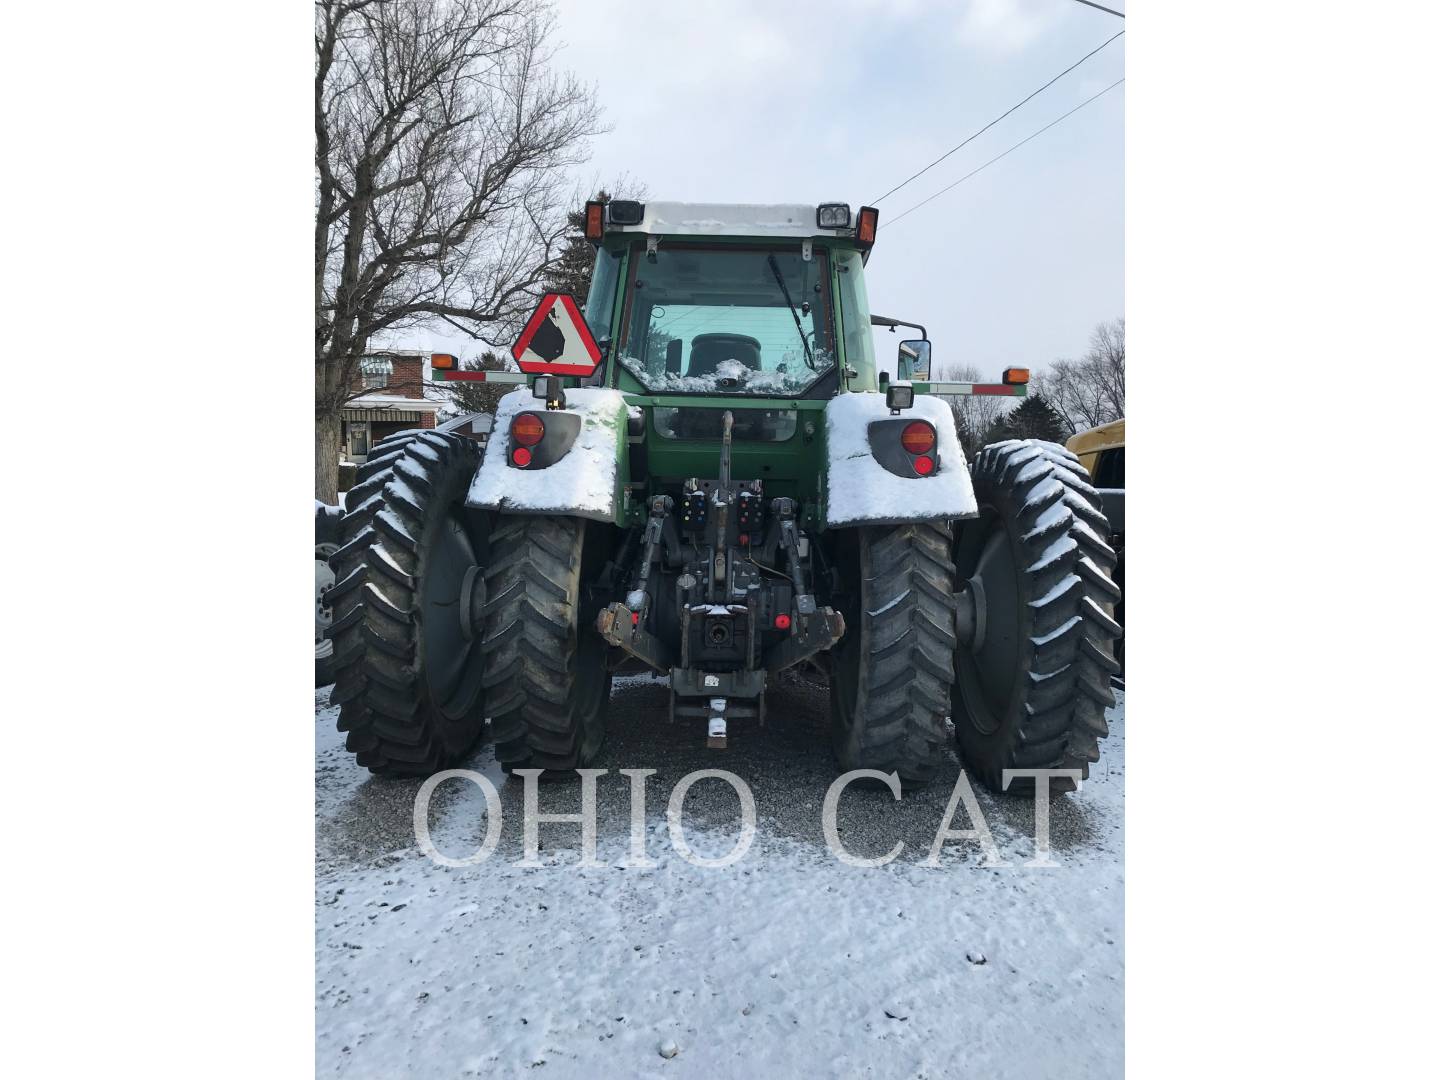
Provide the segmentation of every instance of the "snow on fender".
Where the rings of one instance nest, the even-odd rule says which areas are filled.
[[[503,396],[497,406],[493,432],[483,460],[471,484],[466,502],[468,506],[513,512],[560,513],[606,521],[614,520],[617,509],[617,468],[629,411],[620,391],[597,387],[566,389],[566,411],[581,416],[581,429],[574,446],[562,459],[544,469],[524,470],[509,466],[510,422],[517,412],[543,409],[543,403],[533,397],[529,387],[521,387]]]
[[[874,458],[868,438],[869,425],[874,421],[893,419],[881,393],[862,392],[837,395],[825,408],[828,463],[826,517],[828,526],[944,520],[976,516],[978,509],[964,453],[957,436],[952,412],[945,402],[933,396],[916,395],[913,406],[900,412],[899,418],[929,421],[936,430],[940,470],[927,477],[905,478],[888,471]]]

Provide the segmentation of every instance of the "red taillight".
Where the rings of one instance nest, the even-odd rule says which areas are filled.
[[[530,451],[522,446],[515,449],[512,455],[512,462],[517,467],[523,468],[528,467],[532,460],[532,455]]]
[[[782,613],[776,615],[774,621],[775,628],[781,630],[788,630],[791,625],[791,618],[789,614]]]
[[[544,424],[540,417],[532,413],[524,413],[515,417],[512,421],[510,431],[513,442],[519,446],[526,447],[535,445],[544,437],[545,431]]]
[[[585,236],[588,241],[600,241],[603,236],[603,217],[604,207],[602,203],[595,201],[586,203],[585,212]]]
[[[918,475],[922,476],[926,476],[933,472],[935,467],[935,463],[933,459],[927,456],[922,456],[915,459],[913,466]]]
[[[928,453],[935,445],[935,429],[928,423],[921,421],[909,423],[901,432],[901,442],[906,452],[914,455]]]

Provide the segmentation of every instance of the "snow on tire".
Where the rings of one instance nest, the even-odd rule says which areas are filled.
[[[1033,781],[1014,777],[1008,789],[1002,787],[1004,769],[1074,769],[1084,778],[1099,755],[1098,740],[1108,734],[1104,710],[1115,703],[1109,679],[1119,671],[1113,644],[1122,631],[1111,613],[1121,594],[1113,579],[1116,562],[1099,497],[1075,455],[1055,444],[1036,440],[1011,440],[984,447],[971,468],[980,517],[958,522],[954,553],[957,588],[980,593],[985,613],[978,642],[959,644],[951,714],[964,767],[993,790],[1033,792]],[[1053,790],[1072,790],[1071,782],[1056,779]]]
[[[488,514],[462,505],[478,461],[480,448],[471,440],[419,429],[385,441],[358,470],[356,483],[346,494],[346,512],[341,524],[341,545],[330,561],[337,578],[328,595],[334,618],[328,632],[334,644],[335,686],[330,700],[341,708],[338,725],[358,763],[385,776],[422,776],[458,762],[481,736],[485,717],[477,634],[467,634],[461,602],[488,553]]]
[[[841,579],[855,584],[840,602],[847,632],[832,652],[831,694],[832,740],[836,757],[844,770],[867,769],[898,773],[903,782],[917,785],[932,780],[943,761],[955,642],[949,528],[943,524],[921,523],[844,529],[838,553]]]

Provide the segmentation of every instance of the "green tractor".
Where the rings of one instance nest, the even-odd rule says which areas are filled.
[[[329,598],[338,723],[359,763],[384,776],[422,776],[461,761],[489,725],[497,758],[507,770],[535,767],[555,776],[594,764],[602,749],[612,673],[637,664],[670,676],[670,719],[723,748],[737,719],[765,719],[765,692],[785,669],[808,663],[829,673],[833,746],[840,768],[894,772],[908,785],[934,778],[952,737],[966,769],[995,791],[1007,788],[1006,769],[1087,770],[1107,729],[1120,596],[1106,518],[1083,466],[1062,446],[1034,441],[996,442],[967,464],[944,393],[1024,394],[1022,370],[993,385],[929,382],[929,340],[902,342],[897,381],[877,369],[871,326],[917,325],[870,313],[864,277],[878,212],[840,204],[763,206],[614,202],[586,205],[586,234],[597,250],[588,298],[546,297],[515,349],[523,374],[437,371],[435,375],[520,383],[500,401],[489,446],[431,431],[401,432],[375,447],[346,497]]]

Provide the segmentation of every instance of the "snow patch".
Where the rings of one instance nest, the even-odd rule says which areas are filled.
[[[812,370],[801,361],[788,366],[786,370],[756,370],[733,358],[720,361],[714,371],[701,375],[683,375],[673,372],[648,370],[643,360],[622,353],[620,362],[638,378],[650,393],[701,393],[721,395],[790,396],[801,392],[835,364],[833,355],[826,350],[818,350],[815,355],[816,368]]]
[[[904,600],[909,597],[911,590],[908,588],[878,609],[869,611],[868,614],[872,617],[877,617],[892,609]]]
[[[613,519],[616,511],[616,469],[629,408],[618,390],[592,387],[566,390],[566,411],[580,415],[582,424],[574,446],[560,461],[542,470],[521,470],[509,466],[509,424],[515,413],[534,409],[538,403],[527,386],[503,395],[497,407],[493,432],[484,458],[470,488],[466,503],[471,506],[514,511],[562,512],[602,520]]]
[[[1033,528],[1024,535],[1023,539],[1028,541],[1045,533],[1062,522],[1070,522],[1073,517],[1072,511],[1062,499],[1057,501],[1040,514]]]
[[[1063,624],[1047,634],[1031,637],[1032,643],[1037,646],[1042,646],[1061,637],[1081,622],[1081,616],[1075,615],[1066,620]]]
[[[643,219],[638,226],[620,230],[669,235],[749,235],[807,237],[833,234],[836,230],[820,230],[816,224],[816,206],[812,204],[733,204],[646,202]]]
[[[1068,590],[1080,581],[1078,576],[1072,573],[1067,575],[1044,595],[1038,599],[1030,601],[1029,606],[1038,609],[1044,607],[1063,596]]]
[[[1030,573],[1040,572],[1070,552],[1078,548],[1078,544],[1068,532],[1053,541],[1028,569]]]
[[[1110,545],[1094,530],[1087,524],[1077,518],[1073,524],[1075,531],[1079,533],[1094,544],[1108,551],[1113,551]]]
[[[423,507],[425,503],[415,490],[402,478],[397,474],[393,474],[391,479],[387,482],[385,488],[387,495],[406,502],[415,507]]]
[[[1039,484],[1028,494],[1023,508],[1028,509],[1046,502],[1059,494],[1063,494],[1064,488],[1060,481],[1052,476],[1043,483]]]
[[[460,869],[435,866],[414,850],[407,795],[399,794],[394,837],[375,836],[387,820],[357,813],[378,799],[374,783],[349,755],[323,691],[316,700],[317,831],[326,838],[362,828],[367,846],[317,864],[315,907],[315,1071],[319,1076],[556,1077],[972,1076],[990,1078],[1119,1076],[1124,1062],[1124,698],[1105,715],[1111,732],[1080,793],[1054,801],[1052,824],[1070,814],[1084,827],[1083,841],[1054,849],[1055,869],[1030,869],[1032,814],[977,789],[977,796],[1010,868],[984,869],[963,841],[946,844],[940,869],[921,866],[928,834],[888,866],[866,871],[838,864],[819,842],[819,792],[813,792],[816,839],[806,845],[784,839],[762,813],[757,846],[742,863],[717,871],[686,864],[666,841],[665,798],[680,770],[650,780],[644,828],[652,868],[620,868],[628,850],[628,814],[600,827],[599,868],[578,868],[579,826],[542,826],[542,868],[521,868],[507,846],[483,865]],[[485,803],[476,790],[463,789],[434,807],[432,829],[440,850],[464,855],[478,843]],[[842,802],[842,838],[869,817],[879,853],[897,839],[890,796],[868,806],[853,787]],[[690,843],[723,854],[735,834],[689,811]],[[505,790],[506,780],[488,750],[467,763]],[[951,784],[948,776],[924,813],[927,830],[937,826]],[[610,768],[649,765],[648,759],[622,756],[608,760]],[[559,811],[554,791],[541,789],[541,807]],[[598,780],[602,795],[608,784],[627,786],[614,772]],[[732,764],[755,785],[764,800],[761,776]],[[971,827],[962,808],[951,827]],[[662,1059],[665,1042],[679,1053]]]
[[[940,470],[927,478],[905,478],[884,469],[871,453],[868,431],[871,421],[891,419],[884,395],[877,393],[844,393],[831,400],[826,407],[828,466],[827,522],[831,527],[865,521],[935,520],[974,516],[978,510],[966,461],[955,430],[953,414],[945,402],[933,396],[917,395],[913,406],[901,412],[903,418],[929,421],[936,429]]]

